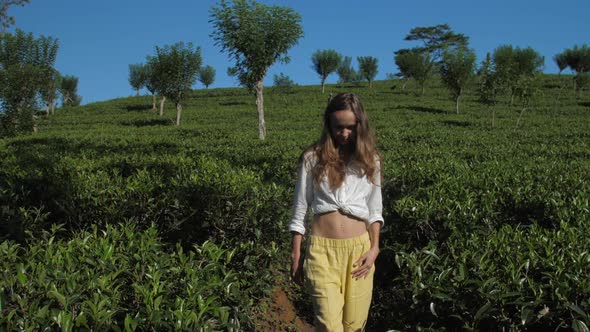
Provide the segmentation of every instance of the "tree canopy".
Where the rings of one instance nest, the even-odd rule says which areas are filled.
[[[459,100],[467,83],[474,73],[476,56],[474,51],[464,47],[457,47],[459,48],[448,49],[443,52],[442,61],[440,68],[441,78],[444,84],[450,92],[452,97],[456,100],[456,112],[459,113]]]
[[[38,107],[39,96],[48,103],[53,102],[56,87],[54,83],[55,73],[54,65],[58,49],[58,42],[55,38],[43,36],[35,38],[32,33],[26,33],[18,28],[14,33],[0,33],[0,100],[3,113],[2,119],[4,128],[11,132],[24,131],[32,131],[34,127],[34,120],[33,113]]]
[[[198,80],[207,88],[214,82],[216,73],[215,69],[212,66],[208,65],[206,66],[202,66],[199,70],[198,76]]]
[[[136,94],[139,95],[139,91],[144,87],[145,87],[147,78],[146,73],[144,69],[145,66],[142,64],[129,64],[129,74],[128,79],[131,86],[135,91],[136,89]]]
[[[517,92],[526,90],[521,84],[527,84],[532,81],[528,79],[541,71],[544,64],[544,58],[536,51],[530,47],[524,48],[520,48],[509,45],[502,45],[495,49],[492,56],[498,81],[503,90],[508,90],[511,97],[511,105]]]
[[[4,30],[10,27],[11,25],[15,24],[15,20],[13,16],[8,15],[8,10],[11,6],[18,5],[23,6],[31,1],[29,0],[0,0],[0,21],[1,29]]]
[[[198,73],[202,62],[201,51],[200,47],[194,47],[192,43],[178,42],[172,45],[168,45],[161,47],[156,46],[156,54],[153,59],[153,74],[157,79],[156,87],[159,93],[173,101],[176,105],[177,113],[176,126],[180,125],[182,107],[181,103],[196,81]]]
[[[429,53],[416,49],[403,49],[395,53],[395,61],[400,71],[399,75],[406,78],[412,78],[417,81],[421,88],[422,94],[424,94],[425,84],[428,79],[432,74],[434,66],[434,63],[431,61]]]
[[[355,70],[352,65],[352,58],[348,56],[345,56],[337,69],[337,73],[339,77],[339,83],[347,83],[355,81],[357,78],[357,74]]]
[[[211,22],[213,26],[212,38],[222,51],[227,52],[235,61],[236,74],[244,77],[247,83],[252,85],[264,78],[269,67],[277,61],[288,63],[290,59],[285,53],[296,44],[303,33],[301,25],[301,16],[290,8],[278,6],[270,6],[247,0],[234,0],[230,5],[229,1],[222,0],[218,6],[211,9]]]
[[[81,97],[77,94],[78,84],[78,78],[72,75],[67,75],[62,77],[60,87],[60,91],[62,95],[62,106],[76,106],[80,105],[81,101]]]
[[[448,24],[439,24],[439,25],[424,27],[416,27],[410,30],[410,33],[406,36],[404,40],[409,41],[423,41],[423,47],[416,47],[415,50],[429,53],[432,60],[436,61],[440,60],[443,51],[450,47],[467,47],[469,38],[463,34],[453,32]]]
[[[257,107],[259,118],[259,138],[264,139],[266,135],[266,127],[264,121],[263,94],[263,80],[270,66],[278,61],[285,63],[290,62],[286,52],[296,44],[303,34],[301,24],[301,16],[292,9],[287,7],[265,5],[249,0],[234,0],[230,2],[222,0],[219,5],[211,9],[211,22],[213,26],[212,38],[222,51],[226,51],[236,64],[227,72],[238,77],[240,83],[256,91]]]
[[[377,74],[378,70],[378,59],[374,57],[368,56],[361,56],[356,58],[359,63],[359,68],[358,72],[361,77],[369,82],[369,87],[372,88],[372,82]]]
[[[320,77],[321,78],[322,92],[323,94],[325,90],[325,81],[328,76],[332,73],[336,71],[340,65],[342,61],[342,56],[336,51],[332,49],[328,49],[326,50],[318,50],[312,54],[312,58],[313,68]]]
[[[570,49],[566,49],[563,53],[556,55],[565,62],[570,69],[576,73],[573,79],[574,83],[574,90],[577,91],[581,90],[584,87],[590,82],[590,75],[588,74],[590,71],[590,48],[585,44],[580,47],[577,45]]]

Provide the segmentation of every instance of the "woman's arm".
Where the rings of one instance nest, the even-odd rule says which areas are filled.
[[[368,275],[379,253],[379,235],[381,227],[381,222],[377,221],[372,223],[369,227],[369,233],[371,245],[370,249],[364,254],[354,263],[353,267],[358,267],[357,269],[352,271],[352,277],[357,279],[362,277],[366,278]]]
[[[354,263],[353,267],[360,267],[352,272],[353,278],[367,277],[379,253],[379,234],[384,222],[382,215],[382,201],[381,184],[382,180],[381,169],[381,162],[377,159],[377,168],[374,175],[374,182],[372,185],[372,189],[367,199],[367,205],[369,212],[368,224],[368,229],[371,245],[369,250]]]
[[[293,237],[292,238],[291,267],[291,278],[296,284],[303,285],[303,273],[301,263],[301,246],[303,235],[292,230]]]
[[[304,154],[301,159],[295,191],[293,205],[293,214],[288,228],[292,234],[291,269],[291,279],[301,286],[303,282],[303,276],[301,254],[301,245],[305,228],[305,221],[307,220],[309,208],[313,200],[313,192],[312,179],[309,162]]]

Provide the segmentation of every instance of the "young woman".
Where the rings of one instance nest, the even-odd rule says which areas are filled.
[[[312,298],[316,320],[316,329],[320,331],[364,331],[372,296],[374,262],[379,252],[379,232],[383,224],[381,192],[381,160],[360,99],[355,94],[341,93],[331,99],[325,111],[323,130],[320,140],[304,151],[301,157],[295,193],[292,218],[289,224],[289,229],[293,235],[291,277],[297,284],[304,285]],[[313,217],[304,260],[301,265],[301,242],[306,230],[305,223],[309,207],[312,211]]]

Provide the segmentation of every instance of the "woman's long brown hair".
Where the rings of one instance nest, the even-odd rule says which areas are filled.
[[[380,161],[379,153],[376,147],[376,139],[368,123],[368,119],[361,102],[357,95],[350,93],[340,93],[333,97],[329,102],[325,110],[323,118],[323,128],[320,140],[307,149],[303,155],[313,151],[317,160],[312,172],[315,183],[320,183],[323,177],[326,176],[331,188],[337,188],[341,186],[344,180],[346,173],[346,163],[340,156],[339,149],[332,136],[331,131],[330,114],[338,111],[349,110],[353,112],[356,118],[356,135],[352,149],[351,167],[361,172],[361,175],[365,174],[375,184],[374,174]]]

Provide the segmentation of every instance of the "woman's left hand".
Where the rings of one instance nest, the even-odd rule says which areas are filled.
[[[379,248],[372,248],[359,258],[353,265],[353,267],[359,267],[352,272],[352,277],[358,279],[362,277],[366,278],[368,275],[379,253]]]

